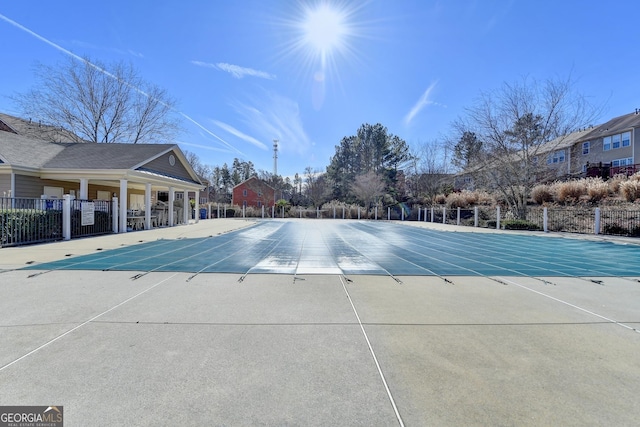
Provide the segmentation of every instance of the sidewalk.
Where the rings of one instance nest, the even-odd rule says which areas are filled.
[[[97,251],[106,250],[162,239],[199,238],[213,236],[253,225],[256,221],[249,219],[224,219],[216,219],[202,220],[185,225],[124,233],[75,239],[64,241],[5,248],[0,248],[0,271],[4,270],[20,268],[30,265],[58,260],[65,257],[91,254]]]

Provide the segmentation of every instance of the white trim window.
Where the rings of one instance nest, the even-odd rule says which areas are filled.
[[[612,161],[612,166],[615,167],[624,166],[628,166],[633,165],[633,158],[629,157],[630,158],[626,158],[616,159]]]
[[[547,159],[547,164],[552,164],[563,163],[566,159],[565,154],[565,150],[558,150],[549,155]]]
[[[630,140],[631,138],[631,132],[627,131],[622,133],[609,136],[603,138],[603,151],[608,151],[612,149],[618,149],[622,147],[629,147],[631,144]]]
[[[621,135],[619,134],[617,134],[612,136],[612,147],[613,149],[617,149],[620,148],[621,140]]]
[[[583,142],[582,147],[582,155],[586,155],[589,154],[590,150],[590,143],[588,140],[587,142]]]

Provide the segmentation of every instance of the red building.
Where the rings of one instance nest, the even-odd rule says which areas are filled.
[[[240,206],[250,206],[260,208],[263,206],[270,207],[275,205],[275,189],[256,177],[253,177],[237,185],[233,188],[232,199],[232,204]]]

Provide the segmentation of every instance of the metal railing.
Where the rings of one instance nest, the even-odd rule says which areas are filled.
[[[71,200],[71,238],[92,236],[97,235],[108,234],[113,232],[112,221],[112,204],[110,201],[100,200],[91,201],[85,200]],[[83,221],[83,212],[87,212],[87,204],[91,205],[89,211],[93,211],[92,221]]]
[[[0,198],[0,247],[8,247],[63,240],[64,236],[63,228],[65,203],[63,199],[7,198]],[[70,238],[74,238],[113,233],[112,206],[111,201],[95,201],[71,200],[69,209],[70,229]]]
[[[5,247],[62,240],[62,200],[58,199],[8,198],[3,197],[0,201],[0,247]]]

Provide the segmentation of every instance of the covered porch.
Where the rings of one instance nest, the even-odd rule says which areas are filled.
[[[192,217],[192,211],[198,212],[200,192],[204,186],[199,182],[168,176],[161,173],[142,170],[115,171],[108,173],[96,173],[96,171],[52,171],[41,174],[41,178],[53,182],[70,181],[75,182],[78,190],[69,192],[80,200],[111,200],[114,223],[113,232],[118,233],[151,229],[157,227],[170,227],[181,224],[187,224]],[[200,216],[195,215],[195,222]]]

